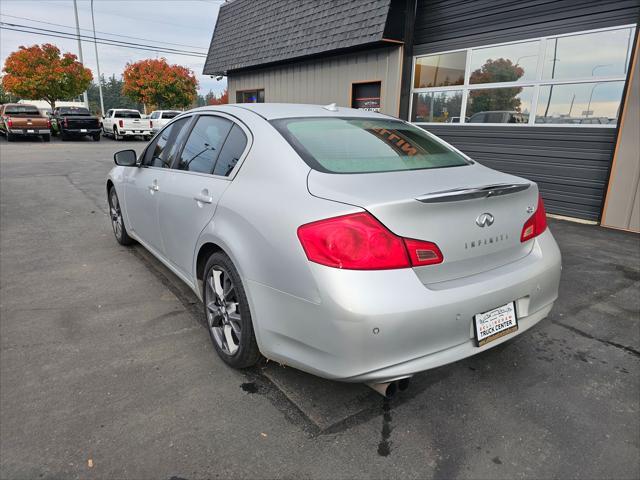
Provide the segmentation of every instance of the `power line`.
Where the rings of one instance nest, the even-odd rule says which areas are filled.
[[[170,45],[187,47],[192,48],[202,48],[195,46],[191,45],[167,42],[145,38],[112,33],[96,30],[96,33],[99,33],[107,35],[138,40],[148,41],[163,44]],[[0,13],[0,17],[1,16],[25,20],[36,23],[44,24],[72,29],[73,27],[67,25],[50,22],[39,20],[31,19],[31,18],[12,15]],[[88,29],[80,28],[80,30],[92,32],[92,30]]]
[[[96,37],[96,40],[100,40],[102,42],[110,42],[108,43],[103,43],[115,46],[127,46],[148,49],[152,51],[157,51],[161,50],[168,53],[192,54],[195,56],[201,56],[206,57],[206,53],[200,52],[190,51],[182,49],[177,49],[166,47],[160,47],[153,45],[134,43],[100,37]],[[72,34],[73,33],[56,30],[46,29],[20,24],[16,24],[0,21],[0,26],[5,26],[14,28],[25,28],[37,31],[32,33],[43,32],[55,34],[69,35],[69,37],[75,39],[79,38],[94,42],[94,36]]]
[[[166,51],[161,48],[146,48],[137,46],[133,46],[97,41],[98,44],[130,49],[160,53],[171,54],[202,58],[206,58],[207,54],[197,54],[172,51]],[[64,35],[27,30],[5,26],[4,27],[0,21],[0,30],[6,30],[39,35],[56,38],[60,38],[74,40],[78,38],[75,35],[64,32],[59,32]],[[87,37],[89,42],[93,42],[93,38]]]

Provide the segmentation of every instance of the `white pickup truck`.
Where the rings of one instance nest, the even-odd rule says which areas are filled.
[[[153,134],[155,134],[165,126],[170,120],[174,118],[183,112],[176,110],[156,110],[151,113],[149,117],[150,124]]]
[[[104,136],[111,136],[116,140],[120,140],[126,137],[142,136],[146,141],[152,137],[152,133],[149,120],[143,119],[139,111],[130,109],[109,109],[102,118],[102,132]]]

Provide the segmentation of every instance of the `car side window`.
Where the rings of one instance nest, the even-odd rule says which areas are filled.
[[[172,164],[176,148],[176,140],[181,130],[189,119],[185,118],[169,125],[158,134],[146,150],[142,165],[164,168],[169,168]]]
[[[234,124],[221,150],[213,172],[215,175],[228,176],[234,168],[245,149],[247,144],[247,137],[241,128],[236,124]]]
[[[233,125],[231,121],[220,117],[214,116],[204,115],[199,117],[188,138],[181,154],[180,159],[176,168],[181,170],[198,172],[211,174],[223,144]]]

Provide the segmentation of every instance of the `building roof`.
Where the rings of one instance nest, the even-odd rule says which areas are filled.
[[[210,75],[222,75],[229,71],[281,62],[338,50],[354,48],[383,41],[391,0],[231,0],[221,6],[203,73]]]

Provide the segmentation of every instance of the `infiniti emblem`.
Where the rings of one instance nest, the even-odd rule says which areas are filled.
[[[481,213],[476,219],[476,224],[480,227],[491,226],[494,222],[494,218],[492,214],[488,213]]]

